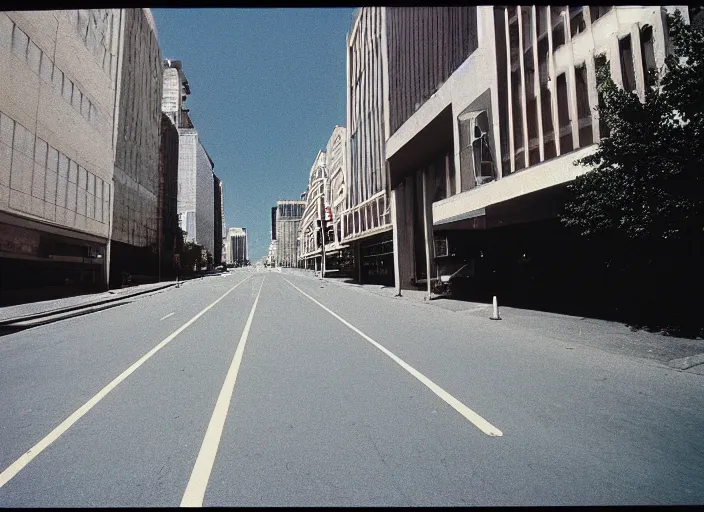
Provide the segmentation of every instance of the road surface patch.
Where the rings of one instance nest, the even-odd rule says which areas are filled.
[[[309,295],[285,278],[288,283],[301,293],[340,321],[388,356],[432,391],[440,398],[452,407],[474,425],[487,435],[494,437],[499,437],[503,436],[502,431],[497,428],[420,372],[368,336],[360,330]]]
[[[251,276],[244,279],[232,287],[220,297],[201,311],[135,362],[67,418],[46,436],[21,456],[0,474],[0,489],[6,484],[34,459],[96,405],[109,393],[154,355],[209,310],[239,286],[248,280]]]
[[[236,381],[250,329],[265,277],[264,277],[241,336],[230,367],[226,375],[205,435],[180,505],[182,507],[202,507],[205,493],[217,453],[230,404],[234,391]]]

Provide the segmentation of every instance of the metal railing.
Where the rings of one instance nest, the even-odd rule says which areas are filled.
[[[390,202],[384,189],[367,200],[349,209],[342,212],[342,242],[345,242],[387,231],[392,228],[390,209]]]

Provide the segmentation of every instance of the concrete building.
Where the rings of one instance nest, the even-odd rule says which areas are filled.
[[[188,81],[183,71],[181,62],[166,59],[165,63],[166,69],[163,75],[163,83],[164,95],[162,99],[162,110],[177,124],[179,131],[178,213],[181,228],[186,232],[186,240],[200,245],[212,255],[215,255],[216,237],[218,246],[221,247],[221,239],[215,235],[215,217],[214,164],[204,147],[197,131],[189,115],[189,110],[183,106],[190,92]]]
[[[249,261],[248,243],[247,228],[234,227],[228,229],[227,235],[228,253],[228,258],[227,265],[243,266]]]
[[[326,147],[326,161],[329,177],[329,186],[330,192],[328,201],[331,211],[334,239],[333,246],[330,247],[330,252],[340,251],[342,243],[342,213],[346,207],[347,189],[346,177],[347,171],[347,133],[345,128],[341,126],[336,126],[333,131]]]
[[[220,265],[226,261],[224,255],[224,250],[226,234],[226,229],[224,215],[224,207],[223,188],[222,183],[217,176],[213,175],[214,195],[214,247],[213,260],[215,265]]]
[[[23,300],[25,292],[42,287],[50,299],[54,289],[59,296],[70,286],[105,286],[107,251],[110,230],[113,166],[115,157],[114,108],[117,91],[118,63],[120,59],[120,27],[125,25],[127,13],[116,8],[73,11],[0,11],[0,190],[0,302]]]
[[[109,261],[111,286],[119,286],[122,282],[122,274],[157,276],[159,261],[159,158],[161,127],[162,75],[162,59],[151,14],[146,9],[125,9],[123,13],[120,29],[120,45],[122,58],[118,70],[118,98],[116,117],[117,131],[113,182],[114,186],[111,239]],[[79,198],[79,212],[84,209]]]
[[[174,277],[178,268],[177,255],[181,254],[183,246],[183,240],[178,221],[177,199],[179,140],[178,130],[169,116],[161,113],[161,129],[159,175],[159,211],[158,215],[159,225],[158,229],[160,254],[159,265],[159,279]]]
[[[306,195],[306,206],[299,225],[299,244],[298,259],[306,268],[319,267],[322,253],[322,241],[319,223],[321,216],[321,199],[326,206],[330,206],[330,196],[329,173],[326,164],[327,160],[325,151],[319,151],[309,173],[309,182]]]
[[[186,231],[186,240],[194,242],[212,254],[214,253],[214,206],[213,173],[214,163],[205,150],[200,140],[198,133],[191,123],[191,128],[182,128],[178,131],[180,136],[179,153],[179,184],[178,205],[181,228]]]
[[[566,242],[555,216],[564,202],[566,185],[588,169],[574,165],[574,161],[592,152],[599,139],[607,135],[594,110],[600,101],[596,86],[596,70],[608,63],[614,82],[643,96],[648,85],[647,69],[662,68],[667,49],[664,11],[674,11],[674,7],[642,6],[470,6],[449,8],[386,8],[390,113],[386,153],[394,215],[395,280],[397,291],[420,286],[430,293],[431,281],[467,263],[478,286],[485,281],[487,295],[515,296],[539,292],[538,272],[561,273],[563,284],[556,296],[560,299],[579,273],[588,271],[589,262],[575,259],[585,247]],[[540,270],[527,272],[531,259]],[[413,49],[406,43],[409,39],[419,42]],[[418,27],[434,27],[421,35]]]
[[[276,240],[276,217],[277,207],[272,207],[271,210],[271,241]]]
[[[385,166],[385,142],[388,137],[389,95],[386,32],[386,7],[365,7],[356,12],[351,31],[347,37],[346,53],[347,65],[347,161],[345,166],[347,191],[341,225],[342,241],[353,249],[357,277],[359,281],[393,282],[393,256],[392,227]]]
[[[266,261],[266,266],[276,266],[277,244],[277,240],[272,240],[269,247],[267,256]]]
[[[318,223],[321,217],[321,199],[324,206],[323,214],[327,220],[327,241],[325,249],[326,262],[325,269],[339,270],[340,256],[346,246],[342,242],[342,213],[345,205],[346,193],[345,173],[346,167],[346,130],[342,127],[336,126],[326,146],[326,150],[319,152],[310,171],[308,189],[300,196],[308,202],[300,226],[299,243],[300,249],[298,257],[305,268],[322,268],[322,239]]]
[[[298,267],[298,241],[300,224],[306,205],[306,201],[287,200],[277,201],[276,224],[276,251],[275,266],[280,267]]]

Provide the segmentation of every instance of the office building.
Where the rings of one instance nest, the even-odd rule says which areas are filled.
[[[357,281],[389,283],[393,282],[392,225],[385,167],[385,143],[388,136],[389,96],[387,47],[386,38],[386,7],[365,7],[356,11],[351,31],[347,37],[347,103],[346,194],[340,227],[342,242],[350,247],[354,254]]]
[[[113,180],[114,186],[114,203],[112,213],[112,228],[110,248],[110,286],[118,286],[123,283],[123,274],[149,276],[149,280],[158,275],[159,257],[159,173],[161,122],[162,60],[153,20],[147,9],[124,9],[121,23],[122,57],[118,71],[117,131]]]
[[[221,239],[215,236],[215,203],[214,180],[214,163],[208,154],[186,108],[183,105],[191,91],[180,61],[167,59],[165,63],[166,69],[163,76],[164,97],[162,101],[164,112],[176,122],[179,130],[178,212],[180,226],[186,233],[185,237],[187,242],[192,242],[203,247],[210,255],[215,255],[215,244],[221,245]]]
[[[59,296],[67,290],[103,288],[107,285],[107,249],[110,231],[113,166],[115,158],[113,125],[120,47],[119,21],[126,13],[118,8],[76,11],[0,11],[0,190],[0,303],[16,302],[37,297],[48,298]]]
[[[247,229],[238,227],[228,228],[227,236],[228,254],[229,259],[227,263],[230,265],[243,266],[247,264],[249,260],[248,245]]]
[[[225,262],[224,249],[227,230],[225,224],[224,211],[223,185],[219,178],[213,174],[214,198],[214,246],[213,261],[215,266],[220,265]]]
[[[464,7],[386,8],[389,96],[389,133],[385,146],[394,213],[395,279],[397,290],[419,287],[430,291],[432,282],[467,263],[477,284],[487,283],[484,298],[499,293],[505,298],[533,292],[547,280],[528,279],[521,264],[530,260],[548,273],[563,272],[563,282],[574,284],[578,274],[588,271],[587,264],[580,268],[575,259],[581,252],[568,243],[556,217],[566,197],[566,185],[590,169],[573,163],[594,151],[597,142],[609,133],[594,111],[600,100],[596,85],[597,69],[608,64],[615,83],[644,97],[646,88],[652,85],[646,71],[663,67],[668,42],[664,11],[674,12],[675,7],[643,6],[468,6]],[[418,42],[413,48],[407,44],[408,39]],[[432,28],[419,34],[419,26]]]
[[[298,267],[298,243],[300,223],[306,206],[306,201],[287,200],[277,201],[276,224],[276,253],[275,266],[280,267]]]

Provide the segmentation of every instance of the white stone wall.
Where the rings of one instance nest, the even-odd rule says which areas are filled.
[[[107,238],[109,233],[110,191],[113,173],[113,109],[115,94],[120,11],[115,9],[89,11],[16,11],[0,12],[0,149],[0,211],[73,229],[78,237],[83,233]]]

